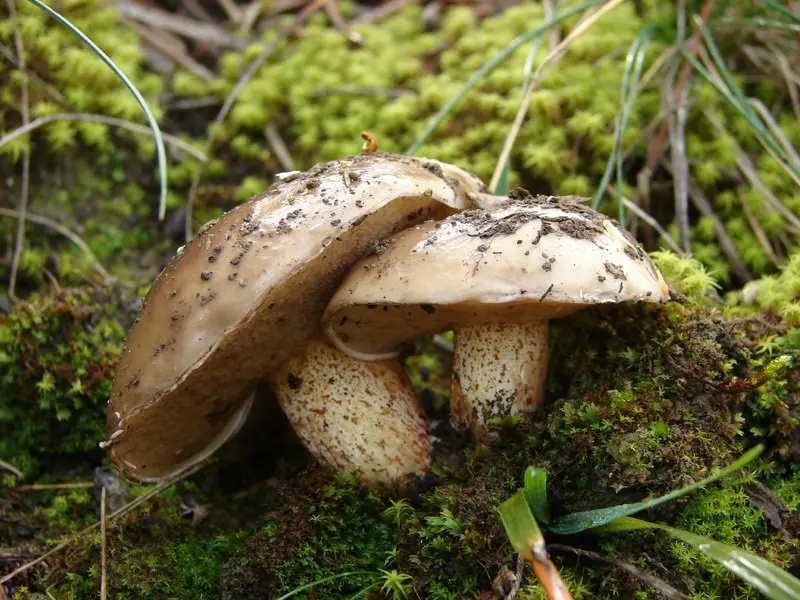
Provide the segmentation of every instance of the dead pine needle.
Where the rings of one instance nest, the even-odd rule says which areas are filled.
[[[532,77],[516,115],[509,134],[506,139],[489,186],[492,190],[496,189],[502,175],[504,168],[508,161],[514,144],[521,128],[534,94],[547,67],[559,60],[575,40],[579,37],[591,26],[606,14],[621,4],[625,0],[610,0],[580,22],[567,37],[558,44],[545,58],[537,68]]]
[[[48,491],[60,490],[83,489],[93,488],[94,484],[93,482],[66,482],[64,483],[42,484],[31,484],[18,486],[11,489],[14,492],[25,492]]]
[[[102,486],[101,491],[100,520],[101,542],[101,569],[100,596],[101,600],[107,600],[107,531],[106,502],[107,493],[106,488]]]

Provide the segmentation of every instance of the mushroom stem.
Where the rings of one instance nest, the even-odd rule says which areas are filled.
[[[278,402],[295,431],[311,454],[324,464],[346,471],[354,472],[363,483],[376,483],[402,486],[415,476],[424,474],[429,466],[432,448],[426,416],[410,381],[400,363],[394,360],[362,361],[351,357],[321,340],[316,340],[307,345],[302,352],[287,361],[269,377]]]
[[[495,323],[460,326],[454,330],[453,376],[450,391],[450,409],[451,419],[456,427],[470,429],[476,438],[484,438],[490,419],[521,413],[535,412],[543,402],[549,355],[548,341],[549,335],[549,320],[536,320],[523,323]]]

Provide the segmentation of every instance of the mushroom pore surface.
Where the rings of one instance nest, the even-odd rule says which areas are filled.
[[[141,481],[159,480],[207,455],[242,407],[255,380],[270,373],[321,333],[320,316],[347,269],[384,237],[427,219],[439,219],[468,206],[469,194],[483,190],[481,181],[454,166],[392,154],[376,153],[325,163],[275,186],[224,214],[180,251],[157,277],[128,336],[117,370],[108,409],[108,445],[111,458],[125,475]]]
[[[362,259],[351,270],[325,310],[323,318],[328,338],[344,352],[362,359],[386,359],[395,355],[403,344],[423,335],[453,329],[455,336],[451,413],[455,422],[479,432],[487,418],[535,408],[541,401],[547,366],[548,319],[563,317],[592,304],[632,301],[662,302],[669,297],[664,279],[642,248],[613,221],[583,205],[578,198],[525,197],[493,202],[490,208],[463,211],[438,222],[426,222],[388,238],[381,253]]]

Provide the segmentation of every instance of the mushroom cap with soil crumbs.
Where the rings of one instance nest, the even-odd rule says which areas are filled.
[[[447,164],[393,154],[373,153],[325,163],[289,178],[224,214],[181,250],[157,277],[128,336],[117,369],[109,403],[106,442],[111,459],[126,476],[143,482],[163,479],[207,456],[228,439],[246,418],[254,382],[277,367],[321,332],[320,315],[348,268],[382,238],[427,219],[439,219],[469,206],[469,195],[486,190],[478,178]]]
[[[385,359],[396,355],[402,344],[420,336],[454,328],[461,324],[519,323],[563,317],[589,305],[631,301],[664,302],[670,295],[663,277],[643,249],[612,220],[582,204],[583,199],[575,197],[526,197],[492,201],[490,209],[475,209],[457,213],[441,221],[419,224],[386,240],[383,251],[357,262],[328,304],[323,318],[328,338],[344,352],[359,359]]]

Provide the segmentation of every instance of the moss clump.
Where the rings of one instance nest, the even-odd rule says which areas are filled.
[[[115,365],[124,335],[124,326],[117,320],[121,308],[95,289],[73,289],[60,291],[50,296],[36,296],[18,305],[13,312],[0,318],[0,362],[3,372],[0,383],[0,458],[14,465],[28,477],[35,476],[43,464],[57,457],[78,457],[86,453],[101,455],[97,445],[104,437],[105,412]]]

